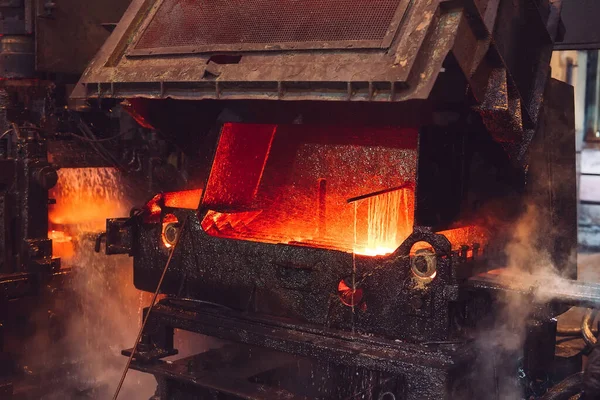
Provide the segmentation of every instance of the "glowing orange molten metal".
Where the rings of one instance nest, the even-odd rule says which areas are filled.
[[[204,197],[203,208],[210,210],[202,222],[203,229],[210,234],[216,236],[271,243],[282,243],[332,249],[370,255],[390,254],[411,233],[413,225],[414,197],[413,189],[416,176],[418,130],[411,128],[392,128],[328,126],[237,124],[224,124]],[[380,193],[365,198],[365,193]],[[349,203],[349,199],[358,199]]]
[[[62,231],[57,231],[53,230],[48,233],[48,237],[52,240],[52,251],[54,257],[59,257],[64,260],[72,258],[74,255],[74,249],[73,238]]]
[[[354,253],[369,256],[379,256],[393,253],[402,242],[405,239],[409,236],[412,230],[413,224],[414,197],[411,189],[402,189],[367,198],[362,201],[366,202],[367,210],[366,217],[359,219],[357,211],[355,224],[364,224],[366,218],[367,234],[366,246],[361,247],[355,240]],[[359,206],[356,205],[357,210]]]
[[[393,253],[412,233],[414,222],[418,132],[415,128],[392,128],[329,126],[245,124],[228,123],[223,126],[212,167],[205,190],[192,190],[156,195],[146,206],[146,223],[160,223],[167,208],[197,209],[202,196],[202,210],[207,210],[201,223],[203,230],[213,236],[277,244],[281,243],[330,249],[370,256],[381,256]],[[476,232],[470,227],[443,231],[455,247],[476,242]],[[170,221],[163,220],[163,245],[170,247],[166,236]]]
[[[149,223],[156,223],[160,222],[160,218],[162,211],[162,207],[169,208],[177,208],[193,210],[198,209],[203,190],[201,189],[193,189],[195,190],[190,190],[175,192],[170,192],[156,195],[144,206],[147,214],[145,221]]]
[[[123,206],[123,195],[118,189],[118,175],[116,169],[106,168],[82,168],[78,169],[62,169],[58,171],[59,178],[58,183],[49,195],[56,199],[56,204],[49,207],[49,220],[51,224],[76,226],[81,230],[89,232],[100,232],[105,228],[107,216],[118,216],[127,214],[127,210]]]

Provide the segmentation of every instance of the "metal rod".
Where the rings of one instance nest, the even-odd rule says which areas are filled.
[[[4,138],[7,135],[12,132],[13,132],[13,129],[12,128],[5,131],[5,132],[0,135],[0,140]]]
[[[496,292],[508,292],[519,293],[525,296],[530,296],[532,301],[539,303],[551,302],[555,302],[573,306],[578,306],[588,308],[600,308],[600,284],[553,277],[546,278],[542,277],[530,276],[526,274],[496,273],[485,273],[470,278],[466,283],[466,288]]]
[[[347,203],[351,203],[355,202],[369,198],[396,191],[409,188],[412,188],[412,183],[406,183],[404,184],[396,187],[390,188],[375,192],[370,193],[347,199]]]
[[[181,237],[187,224],[189,217],[187,217],[184,221],[177,237],[176,241],[171,249],[168,259],[166,263],[149,307],[144,318],[130,355],[128,358],[126,365],[112,399],[117,400],[117,399],[122,387],[140,341],[144,330],[152,310],[154,306],[167,271],[175,251],[178,246]]]
[[[599,312],[598,310],[588,309],[585,314],[582,320],[581,326],[581,330],[583,338],[586,344],[591,347],[595,346],[597,342],[597,339],[593,331],[593,324],[597,317]]]

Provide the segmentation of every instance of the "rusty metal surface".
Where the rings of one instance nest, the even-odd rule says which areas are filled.
[[[0,33],[7,35],[25,35],[33,33],[33,14],[32,9],[34,0],[5,0],[0,3],[0,12],[2,16],[0,20]]]
[[[284,3],[272,0],[236,1],[220,1],[206,2],[162,0],[144,27],[143,32],[128,54],[133,55],[193,53],[223,51],[279,51],[283,49],[337,48],[386,47],[390,43],[408,4],[401,0],[378,0],[367,3],[356,1],[328,1]]]
[[[499,41],[504,47],[498,50],[489,39],[499,34],[499,38],[524,36],[547,37],[550,44],[553,34],[546,32],[544,16],[536,14],[527,14],[531,26],[512,26],[506,35],[498,33],[493,28],[505,25],[495,10],[511,9],[509,1],[491,1],[481,15],[477,7],[455,8],[446,6],[444,1],[436,0],[414,2],[402,1],[398,9],[407,8],[388,51],[352,49],[298,51],[281,49],[266,52],[254,51],[237,51],[241,58],[233,63],[210,59],[212,54],[181,55],[176,58],[167,56],[129,57],[130,52],[143,34],[145,26],[161,5],[153,0],[135,0],[113,35],[88,69],[74,93],[75,97],[131,97],[199,99],[331,100],[336,101],[397,101],[427,98],[440,72],[443,63],[449,53],[455,56],[474,93],[485,94],[489,72],[488,65],[502,61],[503,56],[513,51],[514,41]],[[519,86],[520,69],[527,70],[526,60],[509,59],[506,67],[510,86],[513,75],[517,77],[515,96],[523,98],[524,122],[534,121],[539,98]],[[548,69],[545,50],[536,46],[528,48],[528,60],[542,59],[534,67],[534,73],[539,72],[541,86]],[[237,44],[232,36],[230,46],[245,46],[240,37]],[[528,0],[521,0],[515,9],[521,9]],[[226,33],[238,27],[225,27]]]
[[[549,69],[548,64],[559,11],[544,1],[534,7],[527,0],[513,1],[466,2],[463,7],[441,0],[413,1],[401,0],[387,34],[389,49],[331,48],[326,40],[317,42],[319,24],[314,33],[277,33],[282,25],[276,25],[259,34],[235,24],[224,27],[219,35],[212,31],[207,37],[195,20],[206,17],[203,9],[189,15],[178,13],[167,15],[171,24],[156,22],[169,6],[157,0],[134,0],[122,21],[85,73],[73,93],[74,98],[115,98],[231,99],[350,101],[391,102],[429,98],[436,81],[447,75],[454,81],[464,80],[493,127],[498,132],[516,132],[512,137],[519,139],[522,131],[535,126]],[[295,34],[307,44],[323,48],[302,51],[288,47]],[[455,59],[459,69],[441,68],[448,57]],[[275,43],[267,49],[249,48],[267,40]],[[503,84],[507,88],[504,98],[494,97]],[[349,29],[347,37],[367,38]],[[193,52],[197,54],[156,54],[175,49],[175,53]],[[227,8],[222,15],[226,18],[236,13]],[[328,31],[329,39],[340,39],[340,35]],[[361,20],[353,29],[370,26]],[[371,22],[370,29],[378,29],[380,22]],[[290,16],[298,11],[295,6],[288,10]],[[520,37],[528,38],[526,44],[514,39]],[[345,26],[344,18],[334,27]],[[500,75],[505,76],[504,83],[495,78]],[[515,18],[523,23],[506,23]],[[248,15],[238,21],[242,26]],[[173,32],[189,25],[190,29]],[[526,51],[527,57],[515,56]],[[319,15],[310,16],[321,21]]]
[[[540,113],[539,126],[532,141],[527,159],[529,179],[529,196],[543,213],[546,220],[544,240],[547,244],[554,263],[563,268],[563,276],[576,280],[577,274],[576,260],[571,256],[577,252],[577,191],[575,137],[575,119],[574,90],[572,86],[552,78],[548,83],[544,95],[544,103]]]
[[[350,50],[303,52],[296,51],[267,53],[246,52],[239,64],[217,64],[207,69],[208,55],[178,57],[177,62],[170,57],[134,58],[124,56],[129,40],[136,39],[135,24],[139,24],[152,4],[146,5],[141,1],[135,1],[110,40],[81,81],[87,87],[87,91],[79,92],[78,96],[130,96],[188,98],[252,98],[301,100],[299,99],[396,101],[412,97],[423,98],[428,90],[453,42],[452,29],[456,27],[460,11],[452,11],[436,14],[437,1],[419,2],[408,11],[391,46],[393,52],[380,51]],[[420,49],[423,54],[423,64],[419,73],[410,70]],[[409,74],[414,76],[410,94],[405,94],[405,84],[409,79]],[[421,46],[428,33],[435,45]],[[311,82],[319,92],[308,90],[304,82]],[[194,82],[192,92],[186,82]],[[403,1],[400,7],[406,7],[407,1]],[[425,79],[419,76],[422,72],[427,75]],[[109,61],[110,67],[103,67]],[[134,27],[128,30],[129,23]]]

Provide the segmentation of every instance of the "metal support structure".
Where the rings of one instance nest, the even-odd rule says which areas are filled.
[[[456,398],[467,387],[465,369],[470,365],[475,354],[471,346],[461,342],[434,343],[425,346],[354,335],[345,332],[305,325],[279,319],[251,316],[202,302],[166,299],[160,302],[154,309],[147,322],[148,344],[154,349],[155,359],[142,352],[131,365],[133,369],[155,374],[159,379],[165,379],[228,394],[236,394],[241,399],[256,399],[285,398],[286,391],[277,391],[277,381],[273,382],[273,387],[263,390],[261,386],[252,386],[250,378],[256,377],[263,368],[261,361],[266,356],[271,362],[284,364],[299,357],[310,360],[338,365],[337,369],[349,368],[371,376],[383,374],[399,384],[395,390],[407,400]],[[167,327],[171,329],[181,329],[257,348],[247,368],[242,364],[237,366],[245,375],[236,377],[240,382],[233,385],[228,380],[229,368],[212,365],[215,361],[214,352],[189,358],[170,364],[156,360],[172,353],[172,347],[162,348],[165,343],[164,336],[155,335]],[[291,398],[310,398],[301,394],[304,389],[299,387]],[[276,397],[268,397],[275,393],[281,393]],[[343,384],[338,381],[332,380],[337,385]],[[167,396],[160,399],[175,398]]]

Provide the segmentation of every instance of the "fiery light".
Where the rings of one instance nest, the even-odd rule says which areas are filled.
[[[176,192],[164,193],[164,203],[166,207],[173,208],[192,209],[197,209],[199,205],[202,194],[202,189],[197,189],[193,190],[189,190]]]
[[[466,226],[454,229],[437,232],[438,233],[445,236],[453,245],[453,249],[456,249],[456,247],[464,244],[470,246],[475,243],[479,244],[483,247],[487,241],[486,237],[487,237],[485,229],[479,226],[473,225]],[[472,256],[472,250],[469,250],[468,257]]]
[[[210,210],[202,222],[203,229],[210,234],[216,236],[271,243],[284,243],[376,255],[391,253],[412,231],[414,203],[413,188],[416,176],[417,144],[417,130],[410,128],[381,128],[290,125],[226,124],[223,128],[202,206]],[[366,197],[355,204],[348,204],[347,200],[380,191],[378,196]],[[390,192],[384,190],[400,187],[404,188]]]
[[[145,219],[145,223],[159,223],[162,210],[161,204],[162,205],[167,208],[177,208],[194,210],[198,209],[203,190],[201,189],[193,189],[195,190],[190,190],[175,192],[170,192],[154,196],[144,207],[147,212]]]
[[[347,306],[352,307],[359,305],[363,298],[363,289],[361,288],[352,289],[344,280],[341,280],[338,285],[338,294],[340,299],[343,304]]]
[[[59,176],[58,183],[50,192],[50,196],[56,199],[56,204],[49,207],[49,223],[56,225],[64,225],[76,226],[85,231],[92,232],[100,232],[105,228],[107,216],[118,216],[128,214],[122,203],[123,194],[119,188],[117,170],[110,168],[80,168],[76,169],[62,169],[57,172]]]
[[[48,233],[48,237],[52,240],[52,252],[54,257],[59,257],[63,260],[71,259],[74,254],[74,247],[73,238],[62,231],[53,230]]]
[[[388,128],[328,126],[243,124],[228,123],[223,128],[205,191],[194,190],[157,195],[146,206],[146,222],[159,223],[164,207],[195,209],[204,193],[202,208],[209,210],[201,222],[204,231],[214,236],[277,244],[281,243],[331,249],[369,256],[381,256],[393,253],[413,231],[417,159],[417,130],[412,128]],[[475,229],[466,227],[443,232],[457,249],[462,244],[482,243]]]
[[[126,216],[130,207],[122,190],[124,186],[117,170],[105,168],[87,168],[83,169],[62,169],[58,171],[59,177],[58,184],[49,196],[56,198],[56,205],[49,206],[49,238],[53,240],[53,253],[63,259],[62,265],[71,267],[72,271],[66,283],[71,303],[61,311],[71,311],[63,319],[66,337],[52,344],[52,352],[48,354],[47,337],[39,341],[40,351],[36,351],[35,342],[30,344],[31,361],[26,365],[38,363],[43,364],[55,359],[58,354],[61,363],[75,362],[79,366],[69,378],[70,382],[87,386],[91,381],[95,387],[106,387],[109,392],[114,390],[121,372],[121,355],[112,349],[127,348],[135,340],[138,324],[142,317],[142,308],[148,305],[150,294],[145,297],[133,287],[132,260],[125,256],[108,256],[94,251],[94,244],[97,233],[104,230],[107,218]],[[128,379],[124,388],[124,398],[149,398],[154,392],[153,377],[141,383],[135,379]],[[52,392],[49,397],[57,397]]]
[[[358,247],[354,247],[354,253],[369,256],[379,256],[393,253],[406,237],[411,233],[413,225],[413,207],[414,201],[411,189],[403,189],[371,197],[365,200],[367,203],[367,246],[362,248]]]
[[[168,214],[164,216],[162,224],[162,232],[161,236],[163,244],[167,249],[171,248],[174,244],[175,240],[175,236],[173,236],[173,232],[168,232],[167,230],[173,227],[173,224],[177,224],[178,220],[176,216],[172,214]]]

